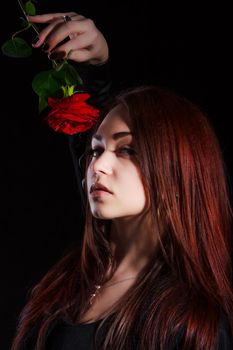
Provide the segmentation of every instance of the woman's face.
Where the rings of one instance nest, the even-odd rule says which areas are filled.
[[[136,152],[134,146],[130,128],[126,122],[128,117],[125,107],[118,105],[110,111],[100,125],[96,133],[92,138],[91,150],[92,157],[87,170],[87,183],[88,199],[93,217],[103,219],[112,219],[133,216],[139,214],[144,210],[146,203],[146,197],[135,155]],[[104,186],[112,192],[96,191],[90,193],[91,187],[96,181],[96,177],[98,183]]]

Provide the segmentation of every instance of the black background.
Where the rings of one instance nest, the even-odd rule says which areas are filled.
[[[2,187],[1,272],[1,319],[0,350],[8,349],[14,333],[18,314],[25,302],[28,289],[40,279],[47,270],[80,235],[79,211],[80,207],[72,163],[66,136],[55,132],[47,126],[37,111],[38,100],[31,88],[31,81],[35,74],[44,69],[50,69],[50,63],[45,54],[37,50],[33,50],[33,56],[26,59],[14,59],[1,55],[1,83],[2,111],[1,120],[2,160],[1,181]],[[198,104],[209,117],[219,138],[227,165],[229,182],[232,178],[232,165],[231,150],[232,146],[231,125],[232,112],[230,90],[231,92],[230,35],[228,16],[229,9],[212,5],[204,10],[203,6],[191,1],[185,6],[180,4],[172,5],[168,2],[163,2],[163,7],[152,1],[145,1],[138,3],[131,1],[112,2],[108,1],[67,1],[49,2],[38,0],[37,8],[39,13],[63,11],[74,11],[93,19],[99,29],[103,32],[109,43],[113,80],[117,90],[129,86],[151,83],[167,87],[185,96]],[[16,0],[5,3],[6,20],[1,31],[1,43],[10,38],[14,31],[20,28],[20,13]]]

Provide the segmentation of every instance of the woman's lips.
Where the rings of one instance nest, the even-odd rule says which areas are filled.
[[[112,193],[109,192],[101,189],[102,190],[97,190],[99,189],[95,190],[90,194],[93,196],[111,195]]]
[[[103,185],[99,183],[96,183],[92,185],[90,189],[90,194],[99,194],[103,193],[104,194],[108,193],[109,194],[113,194],[108,188]]]

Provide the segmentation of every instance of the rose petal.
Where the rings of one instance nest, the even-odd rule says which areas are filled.
[[[86,93],[76,93],[69,97],[64,98],[60,99],[48,98],[48,105],[52,108],[47,117],[46,118],[47,122],[55,131],[60,132],[71,135],[76,133],[83,132],[93,127],[97,120],[99,116],[99,110],[89,105],[85,101],[91,96]]]

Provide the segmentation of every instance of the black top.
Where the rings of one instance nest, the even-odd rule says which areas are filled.
[[[102,320],[98,320],[94,322],[90,323],[85,323],[74,325],[64,320],[60,320],[53,329],[50,333],[47,339],[46,346],[46,350],[94,350],[94,336],[98,326]],[[233,344],[230,333],[230,329],[229,324],[225,316],[221,313],[218,336],[218,350],[233,350]],[[180,350],[182,342],[183,337],[182,332],[179,332],[179,335],[175,341],[169,344],[166,350]],[[104,330],[101,334],[104,335]],[[132,348],[136,350],[135,346]]]
[[[62,319],[60,319],[50,327],[46,340],[45,350],[94,350],[94,337],[97,329],[102,320],[100,320],[90,323],[86,323],[74,325]],[[218,350],[233,350],[233,341],[231,335],[229,322],[226,317],[222,314],[220,320],[218,332]],[[32,329],[19,350],[35,350],[36,337],[35,337]],[[181,330],[175,340],[167,346],[166,350],[181,350],[184,334]],[[100,333],[101,341],[106,337],[106,330],[103,325],[103,329]],[[132,349],[137,350],[137,341],[135,341],[136,337],[132,339]],[[101,345],[100,347],[97,349],[101,349]],[[189,350],[195,350],[195,348]],[[109,321],[111,322],[111,317]],[[107,324],[108,329],[109,324]],[[99,341],[98,337],[97,341]]]
[[[94,349],[93,343],[94,339],[94,335],[97,328],[101,321],[99,320],[91,323],[82,323],[84,324],[73,325],[65,321],[61,321],[55,326],[53,330],[48,337],[46,345],[46,350],[90,350]]]

